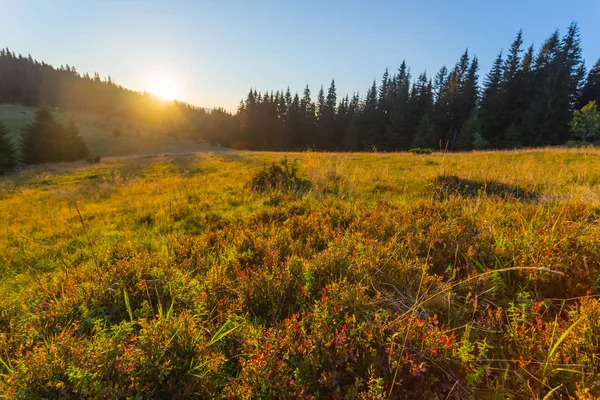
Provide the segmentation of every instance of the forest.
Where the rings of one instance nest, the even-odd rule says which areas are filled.
[[[0,102],[42,105],[94,112],[157,124],[196,140],[204,140],[237,149],[261,150],[374,151],[404,151],[415,148],[448,150],[501,149],[563,145],[573,140],[584,139],[594,140],[595,132],[585,132],[583,138],[574,133],[571,125],[574,113],[593,101],[600,101],[600,60],[587,72],[582,53],[581,40],[578,26],[573,22],[563,35],[556,29],[537,51],[532,45],[524,49],[523,31],[519,32],[506,53],[500,51],[490,70],[481,81],[478,57],[466,50],[452,68],[444,66],[432,77],[423,71],[415,79],[406,61],[394,73],[386,69],[380,82],[374,81],[363,98],[358,92],[341,97],[333,79],[327,90],[321,85],[315,101],[308,85],[300,95],[287,90],[262,91],[252,88],[240,103],[236,115],[221,108],[208,110],[177,101],[163,101],[148,93],[135,92],[116,84],[110,76],[102,80],[99,75],[80,74],[74,67],[67,65],[56,68],[27,56],[17,55],[7,49],[0,51]]]

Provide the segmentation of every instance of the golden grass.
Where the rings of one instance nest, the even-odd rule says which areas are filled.
[[[171,155],[109,159],[97,164],[75,163],[36,166],[0,179],[0,306],[21,297],[32,300],[35,291],[48,290],[72,273],[84,288],[86,279],[118,279],[110,276],[119,264],[114,248],[130,248],[161,264],[145,274],[178,274],[159,297],[157,321],[175,319],[174,325],[212,315],[211,324],[206,330],[207,349],[227,335],[235,335],[235,374],[226,369],[218,373],[224,380],[214,384],[234,397],[242,393],[258,394],[252,386],[253,356],[275,359],[279,355],[262,353],[265,342],[284,343],[288,324],[319,323],[317,312],[328,308],[349,310],[335,333],[367,315],[368,327],[376,326],[372,319],[396,316],[379,334],[386,337],[392,379],[382,372],[382,387],[371,369],[356,369],[357,386],[396,395],[411,393],[398,377],[438,372],[447,383],[428,383],[436,393],[451,396],[490,396],[494,394],[540,397],[568,386],[573,374],[587,391],[596,371],[587,357],[571,365],[577,346],[589,345],[595,326],[590,316],[598,309],[588,303],[576,304],[575,297],[595,299],[594,277],[599,268],[600,150],[589,148],[441,154],[286,153],[287,158],[300,160],[301,172],[314,184],[303,198],[279,193],[263,194],[252,191],[248,183],[263,166],[282,159],[283,153],[238,152],[226,154]],[[417,362],[420,352],[411,347],[419,342],[418,329],[428,329],[427,340],[443,340],[445,354],[470,366],[452,375],[432,359],[438,350]],[[122,284],[115,293],[123,298],[124,322],[136,326],[151,320],[140,317],[139,293]],[[284,298],[291,290],[277,285],[301,279],[303,301],[299,303]],[[226,352],[188,363],[193,379],[204,377],[193,366],[217,363]],[[202,305],[191,305],[177,296],[198,286],[202,288]],[[8,381],[26,388],[25,375],[4,366]],[[551,330],[554,340],[544,344],[527,336]],[[485,343],[485,328],[502,335]],[[181,327],[177,325],[166,345],[181,337]],[[400,351],[409,358],[392,362],[392,353]],[[18,357],[0,355],[0,359],[18,364]],[[534,325],[537,314],[547,325]],[[54,299],[57,305],[67,297],[64,293]],[[527,350],[532,352],[530,361],[521,359]],[[495,355],[486,356],[490,342]],[[437,315],[446,327],[438,328]],[[220,296],[231,300],[225,307]],[[482,331],[474,334],[471,325]]]

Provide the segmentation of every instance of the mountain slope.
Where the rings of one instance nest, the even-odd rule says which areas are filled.
[[[54,114],[61,120],[73,120],[79,129],[82,137],[88,146],[92,156],[106,157],[160,153],[180,153],[215,150],[220,149],[205,142],[196,142],[184,137],[181,133],[174,130],[170,130],[151,124],[145,124],[127,119],[103,116],[92,112],[79,112],[54,109]],[[29,107],[16,104],[0,104],[0,120],[6,124],[13,140],[18,144],[23,127],[33,119],[37,107]]]

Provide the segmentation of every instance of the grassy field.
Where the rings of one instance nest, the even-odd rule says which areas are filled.
[[[593,398],[600,395],[600,150],[548,150],[423,155],[288,153],[288,161],[297,160],[301,181],[264,168],[283,159],[284,154],[266,153],[205,154],[111,159],[98,164],[75,163],[38,166],[0,180],[0,391],[10,398],[427,398],[450,399],[481,398]]]
[[[225,151],[203,143],[197,143],[182,137],[178,137],[176,132],[167,132],[163,128],[144,124],[124,119],[104,116],[89,112],[73,112],[55,109],[54,114],[63,121],[73,120],[79,130],[82,137],[88,146],[92,157],[104,157],[138,155],[165,153],[185,153],[207,151]],[[0,121],[6,124],[14,142],[18,143],[23,127],[32,121],[36,108],[12,104],[0,104]],[[117,136],[113,135],[116,130],[120,134]]]

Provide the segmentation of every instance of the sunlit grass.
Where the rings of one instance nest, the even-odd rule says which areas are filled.
[[[577,383],[594,391],[598,372],[592,348],[599,328],[598,281],[600,270],[600,151],[593,149],[549,149],[541,150],[432,155],[287,153],[288,160],[299,159],[300,173],[313,183],[307,193],[256,192],[249,182],[265,165],[282,160],[281,153],[206,154],[115,159],[96,164],[79,163],[38,166],[0,179],[0,359],[0,387],[18,397],[176,395],[199,393],[208,398],[224,392],[233,397],[277,397],[330,396],[336,387],[348,395],[383,393],[394,396],[423,396],[428,390],[446,398],[509,396],[543,397],[552,390],[573,394]],[[113,346],[125,349],[122,358],[108,362]]]

